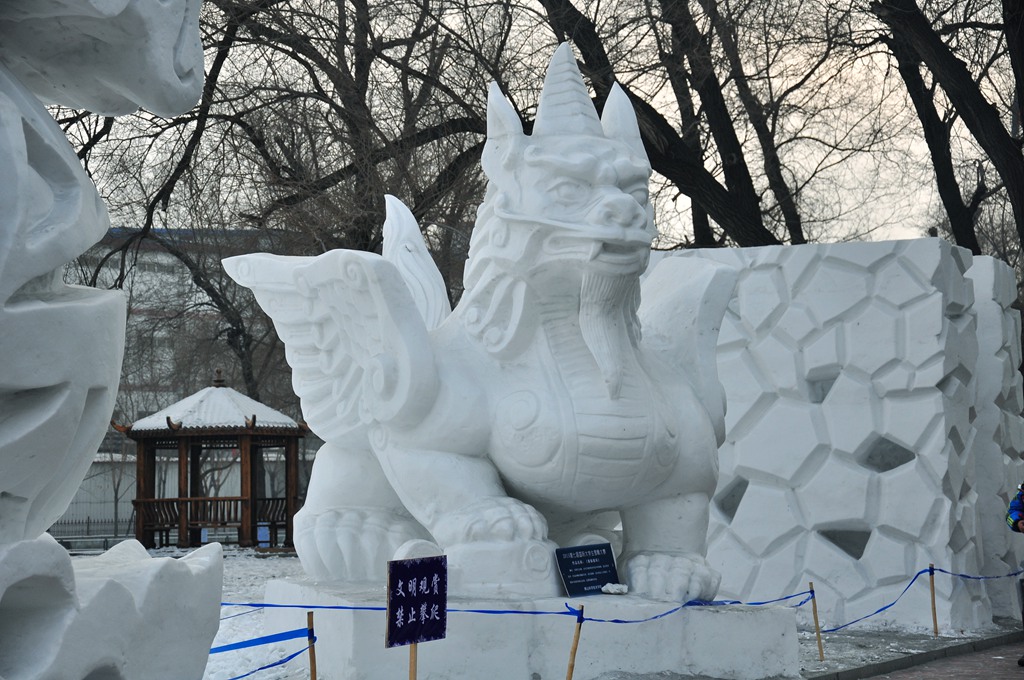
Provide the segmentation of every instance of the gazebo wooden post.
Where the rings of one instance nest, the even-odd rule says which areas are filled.
[[[184,548],[189,546],[188,535],[189,513],[189,471],[188,464],[190,441],[190,437],[183,437],[178,440],[178,530],[177,547]]]
[[[285,479],[286,525],[285,546],[293,548],[293,519],[298,501],[298,438],[294,436],[288,436],[285,440],[285,456],[286,460]]]
[[[265,453],[264,438],[260,436],[254,436],[250,445],[251,459],[251,490],[253,521],[253,544],[259,548],[261,542],[260,535],[260,523],[266,520],[261,507],[267,497],[265,481],[264,460]]]
[[[238,541],[240,547],[252,547],[255,534],[255,512],[253,495],[254,491],[253,476],[252,445],[252,436],[248,434],[242,434],[239,439],[241,502],[241,525],[238,531]]]
[[[192,439],[190,444],[189,465],[189,497],[194,499],[203,497],[205,495],[202,488],[201,463],[201,456],[203,448],[203,442]],[[189,529],[188,537],[190,547],[200,546],[202,543],[202,530],[198,528]]]
[[[145,548],[155,548],[154,529],[145,529],[146,503],[151,501],[155,494],[155,448],[152,441],[142,438],[136,441],[136,476],[135,537]]]

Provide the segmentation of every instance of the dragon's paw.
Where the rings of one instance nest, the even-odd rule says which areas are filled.
[[[547,524],[542,515],[530,505],[509,497],[488,497],[479,499],[441,518],[432,531],[442,546],[458,544],[491,541],[544,541],[547,537]]]
[[[676,555],[652,552],[638,552],[626,557],[626,572],[631,592],[654,599],[684,603],[693,600],[711,600],[717,592],[721,576],[709,567],[705,559],[697,554]]]
[[[300,512],[295,516],[294,525],[295,529],[294,540],[296,551],[307,574],[316,581],[383,581],[386,564],[403,544],[410,540],[428,538],[422,527],[406,514],[382,508],[348,508],[340,507],[314,513]]]

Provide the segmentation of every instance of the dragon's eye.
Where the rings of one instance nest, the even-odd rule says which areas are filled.
[[[586,196],[588,188],[582,183],[578,181],[569,179],[562,179],[553,184],[549,190],[549,194],[553,195],[560,203],[574,203],[579,201]]]

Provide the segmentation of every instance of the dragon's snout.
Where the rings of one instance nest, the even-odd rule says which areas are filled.
[[[596,225],[622,228],[627,229],[631,228],[643,230],[646,222],[646,211],[630,194],[618,193],[602,199],[587,215],[587,221]]]

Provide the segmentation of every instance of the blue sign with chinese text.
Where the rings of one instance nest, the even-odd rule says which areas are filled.
[[[604,585],[609,583],[618,584],[619,580],[610,543],[597,544],[556,549],[556,560],[567,595],[573,597],[600,594]]]
[[[388,563],[388,586],[386,644],[388,648],[444,639],[446,634],[447,614],[447,556],[438,556],[403,560],[395,560]]]

